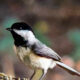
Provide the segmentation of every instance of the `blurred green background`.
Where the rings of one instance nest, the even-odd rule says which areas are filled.
[[[5,28],[9,27],[14,23],[20,21],[24,21],[32,26],[35,32],[37,38],[47,45],[51,47],[53,49],[61,56],[64,63],[74,68],[79,71],[80,71],[80,0],[0,0],[0,72],[3,72],[9,75],[20,77],[29,77],[32,75],[33,71],[34,70],[31,70],[19,61],[15,53],[14,55],[13,46],[13,39],[10,33],[5,30]],[[62,69],[58,67],[57,67],[53,70],[49,70],[49,71],[46,77],[47,77],[46,80],[80,80],[80,78],[75,76],[73,76],[68,73]]]

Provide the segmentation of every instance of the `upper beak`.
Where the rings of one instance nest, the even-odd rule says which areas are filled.
[[[10,28],[6,28],[6,30],[11,31],[13,30]]]

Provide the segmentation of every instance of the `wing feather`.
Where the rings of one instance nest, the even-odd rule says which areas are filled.
[[[43,57],[51,58],[57,61],[61,61],[61,57],[54,51],[50,48],[48,47],[44,44],[39,41],[38,41],[33,45],[32,49],[34,52],[36,54]]]

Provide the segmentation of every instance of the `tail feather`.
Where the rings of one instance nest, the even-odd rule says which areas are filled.
[[[74,75],[80,76],[80,72],[77,71],[72,68],[61,62],[56,62],[58,66],[62,67],[63,68],[69,72],[70,73]]]

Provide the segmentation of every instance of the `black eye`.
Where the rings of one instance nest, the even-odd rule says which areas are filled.
[[[20,27],[20,30],[22,30],[22,27]]]

